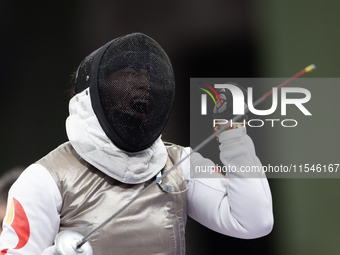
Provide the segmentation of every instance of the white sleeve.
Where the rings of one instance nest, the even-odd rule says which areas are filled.
[[[43,250],[52,245],[55,237],[59,231],[60,217],[59,218],[62,202],[62,198],[58,188],[54,180],[48,171],[42,166],[38,164],[33,164],[26,169],[10,189],[7,203],[6,216],[3,222],[3,231],[0,237],[0,254],[12,254],[23,255],[31,254],[38,255],[42,254]]]
[[[207,165],[214,166],[213,162],[204,158],[199,154],[195,153],[190,156],[190,163],[188,160],[184,161],[184,177],[188,187],[192,185],[188,190],[188,215],[205,226],[217,232],[230,236],[247,239],[260,237],[266,235],[271,232],[273,224],[272,202],[270,189],[267,179],[263,173],[253,173],[250,175],[246,175],[240,171],[242,166],[260,166],[261,164],[255,153],[253,142],[247,134],[245,127],[221,133],[219,137],[220,144],[220,156],[222,163],[226,166],[234,166],[238,170],[233,173],[227,172],[225,179],[218,173],[212,173],[210,178],[200,178],[196,175],[195,181],[190,176],[190,166],[192,170],[197,166]],[[185,151],[190,152],[189,147]]]

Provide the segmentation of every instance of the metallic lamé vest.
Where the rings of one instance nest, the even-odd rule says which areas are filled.
[[[156,185],[104,227],[90,237],[90,241],[95,255],[126,254],[148,254],[185,254],[184,222],[186,217],[187,203],[186,191],[180,194],[170,194],[163,191]],[[124,184],[104,174],[82,159],[69,143],[65,143],[37,162],[50,172],[57,184],[63,200],[60,216],[60,231],[67,230],[73,230],[85,235],[95,228],[134,197],[150,183],[154,178],[143,184]],[[163,179],[162,185],[167,185],[175,192],[186,189],[181,169],[175,169]],[[183,149],[178,146],[171,146],[167,148],[168,158],[166,165],[162,171],[168,170],[174,163],[179,161]]]

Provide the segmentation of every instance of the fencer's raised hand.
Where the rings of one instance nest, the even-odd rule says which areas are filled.
[[[248,120],[248,116],[246,114],[242,115],[234,115],[233,112],[233,98],[232,94],[229,89],[222,88],[222,89],[217,90],[217,94],[218,93],[222,103],[222,105],[217,97],[216,103],[217,101],[216,105],[213,110],[213,118],[216,119],[223,119],[230,120],[234,118],[235,116],[239,116],[237,120],[235,121],[239,122],[243,122],[243,120],[247,121]],[[242,90],[244,97],[244,104],[245,110],[247,107],[247,90],[243,87],[237,84],[233,84],[229,84],[232,85],[236,86]]]
[[[225,88],[222,88],[217,91],[219,98],[216,98],[216,104],[213,110],[213,115],[215,126],[213,126],[214,132],[218,131],[222,126],[228,125],[228,127],[224,130],[228,130],[241,127],[243,125],[247,122],[248,118],[247,114],[241,115],[234,115],[233,112],[233,96],[230,90]],[[242,92],[244,96],[244,109],[247,109],[247,90],[243,87],[237,84],[230,84],[238,87]],[[216,136],[217,141],[219,136]],[[238,117],[235,119],[236,116]]]

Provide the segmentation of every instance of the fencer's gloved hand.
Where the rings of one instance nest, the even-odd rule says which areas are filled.
[[[42,255],[58,255],[57,251],[56,253],[56,249],[55,245],[49,247],[43,251]]]
[[[213,110],[213,118],[216,119],[223,119],[228,120],[228,121],[232,119],[236,116],[238,116],[237,120],[235,122],[243,123],[244,119],[246,121],[248,120],[248,116],[246,114],[242,115],[233,115],[233,98],[232,94],[229,89],[224,88],[217,91],[221,100],[222,104],[222,106],[220,102],[217,97],[216,100],[216,105]],[[237,84],[230,84],[239,87],[243,93],[244,97],[244,104],[245,110],[247,107],[247,90],[243,87]]]
[[[66,231],[62,231],[56,236],[55,240],[54,245],[47,248],[43,251],[42,255],[93,255],[93,251],[91,246],[89,242],[85,242],[82,246],[78,248],[77,246],[79,241],[81,241],[84,237],[79,233],[72,230],[64,230]]]

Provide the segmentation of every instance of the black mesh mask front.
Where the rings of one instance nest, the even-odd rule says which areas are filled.
[[[90,86],[90,91],[92,106],[102,128],[111,141],[119,148],[129,152],[136,152],[150,147],[162,132],[170,116],[175,92],[175,82],[172,67],[169,59],[158,43],[144,34],[134,33],[113,40],[88,56],[78,68],[75,94]]]

